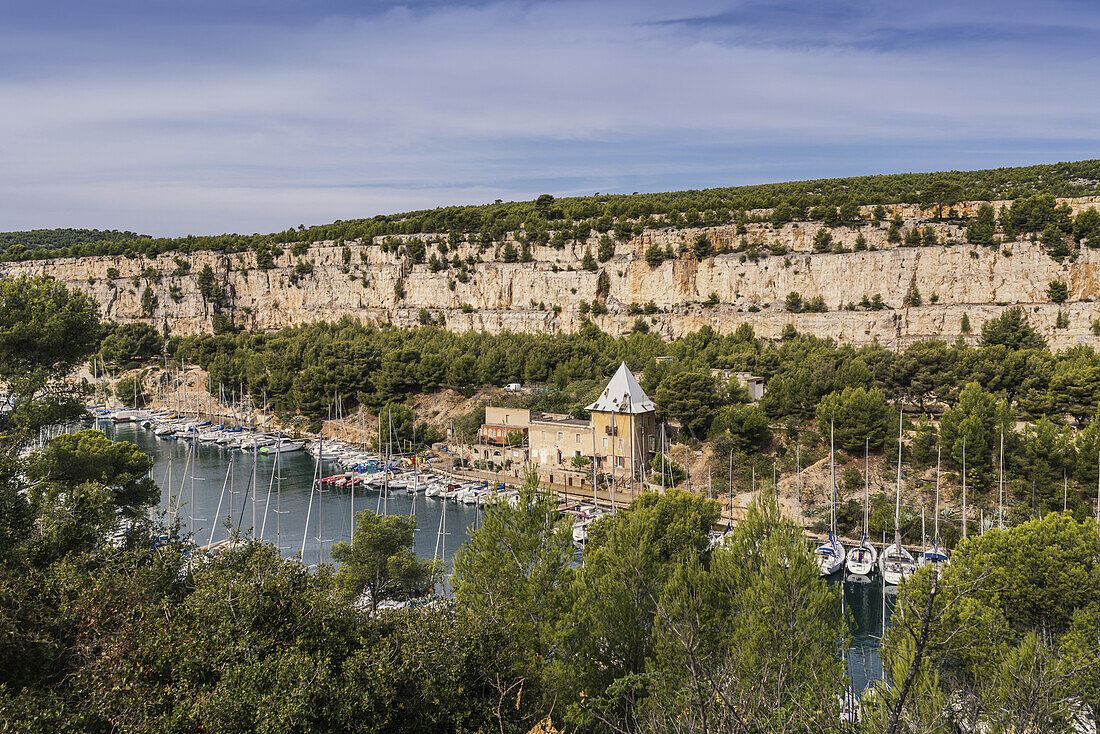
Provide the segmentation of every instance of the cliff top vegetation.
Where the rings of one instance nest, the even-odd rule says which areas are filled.
[[[787,221],[813,217],[815,207],[830,207],[843,217],[846,207],[902,203],[948,206],[961,201],[1013,200],[1038,194],[1065,197],[1100,193],[1100,159],[971,171],[925,172],[824,179],[660,193],[606,194],[558,199],[546,193],[531,201],[448,207],[347,220],[307,227],[303,224],[272,234],[228,234],[161,238],[127,232],[71,229],[0,233],[0,261],[100,255],[133,256],[208,250],[236,252],[298,242],[354,240],[388,236],[424,234],[445,235],[455,241],[475,235],[482,240],[499,241],[509,232],[523,231],[535,241],[553,231],[568,239],[594,231],[619,233],[628,222],[646,227],[676,227],[727,224],[745,219],[752,210],[777,209]]]

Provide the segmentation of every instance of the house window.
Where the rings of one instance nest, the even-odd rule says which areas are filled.
[[[619,437],[618,442],[618,447],[621,451],[624,447],[624,439]]]
[[[609,438],[605,437],[603,439],[603,447],[605,450],[608,446],[608,439]]]
[[[651,435],[648,438],[648,447],[651,452],[655,450],[655,436]]]
[[[581,441],[581,435],[582,434],[579,433],[575,434],[575,443],[580,443]]]
[[[559,442],[563,440],[563,432],[559,431],[557,434],[557,439]]]
[[[544,440],[546,439],[546,434],[545,430],[544,430],[540,432],[541,434],[541,439]]]

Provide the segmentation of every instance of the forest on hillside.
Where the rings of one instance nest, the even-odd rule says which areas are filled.
[[[547,193],[532,201],[446,207],[309,226],[301,225],[271,234],[231,234],[159,238],[93,230],[41,230],[0,234],[0,261],[100,255],[152,257],[163,253],[208,250],[235,252],[254,250],[266,252],[297,242],[344,241],[399,235],[438,235],[452,244],[468,240],[500,242],[507,233],[523,230],[528,238],[569,240],[594,231],[625,236],[640,227],[687,227],[726,224],[746,218],[746,212],[757,209],[780,209],[780,219],[788,221],[812,218],[816,207],[830,208],[838,220],[851,219],[855,206],[905,202],[945,207],[960,201],[1014,200],[1039,194],[1060,197],[1100,193],[1100,159],[1022,167],[966,171],[893,174],[646,194],[601,194],[557,199]]]
[[[727,454],[731,454],[736,483],[745,483],[753,465],[766,474],[774,458],[785,472],[793,470],[793,446],[801,443],[806,464],[824,455],[829,420],[834,421],[838,448],[859,454],[867,441],[875,455],[896,451],[897,411],[904,408],[908,415],[906,461],[923,470],[935,464],[937,446],[943,447],[944,467],[958,479],[966,443],[967,479],[973,491],[989,493],[995,484],[1000,432],[1004,430],[1007,475],[1015,510],[1021,517],[1063,505],[1063,476],[1071,486],[1067,503],[1084,517],[1095,494],[1100,453],[1100,354],[1088,346],[1052,353],[1019,307],[983,325],[977,346],[929,340],[896,352],[877,345],[856,348],[788,330],[779,341],[759,339],[747,325],[727,336],[707,328],[671,343],[643,330],[616,339],[590,324],[575,334],[454,333],[432,325],[411,330],[369,327],[351,319],[263,333],[207,335],[171,339],[167,346],[172,358],[207,370],[211,392],[241,399],[241,391],[283,417],[301,416],[313,423],[333,413],[337,394],[345,416],[362,406],[371,411],[410,403],[421,394],[449,387],[471,396],[476,389],[518,382],[539,387],[525,407],[586,417],[585,409],[621,361],[643,374],[642,385],[656,401],[659,419],[679,426],[678,440],[710,443],[717,457],[712,468],[716,482],[729,480]],[[110,370],[158,364],[165,342],[148,325],[107,325],[98,353]],[[767,395],[752,405],[742,387],[712,378],[713,369],[746,371],[767,379]],[[473,434],[479,423],[475,416],[457,428]],[[119,389],[119,399],[130,400],[132,383]],[[420,441],[439,434],[419,428]]]

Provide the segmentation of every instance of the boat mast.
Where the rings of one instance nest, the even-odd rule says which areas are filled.
[[[276,543],[281,555],[281,458],[281,444],[282,438],[280,434],[279,450],[276,455],[276,460],[275,464],[276,470],[276,498],[277,502],[276,513],[277,517],[276,524]]]
[[[381,508],[381,504],[384,491],[386,474],[387,469],[385,457],[383,452],[382,433],[381,412],[378,413],[378,453],[379,461],[382,467],[383,477],[383,483],[379,488],[379,493],[377,501],[375,514],[379,514]]]
[[[230,474],[232,470],[233,459],[231,456],[228,464],[226,477],[223,481],[223,486],[220,493],[218,507],[216,511],[215,521],[212,525],[208,541],[208,545],[213,543],[213,538],[215,531],[218,526],[218,520],[227,485],[230,479]]]
[[[252,531],[254,537],[257,529],[256,516],[256,501],[258,476],[257,471],[258,445],[258,439],[253,439],[253,452],[252,483],[253,489],[251,497]]]
[[[865,491],[863,541],[868,542],[869,520],[869,436],[865,440]]]
[[[732,448],[729,454],[729,516],[727,526],[727,530],[732,529],[733,499],[733,484],[732,461]]]
[[[318,457],[315,468],[314,476],[311,480],[311,489],[304,526],[303,537],[300,554],[303,563],[305,563],[305,548],[308,537],[309,523],[312,508],[314,492],[314,486],[320,487],[321,469],[321,465],[323,453],[323,430],[319,435],[319,446]]]
[[[593,448],[592,461],[592,472],[593,494],[594,506],[598,506],[597,491],[598,487],[597,470],[596,440],[595,427],[593,423],[592,428],[592,444]]]
[[[320,570],[323,550],[323,497],[324,488],[320,468],[323,461],[323,444],[321,455],[318,460],[318,482],[317,486],[318,500],[318,538],[317,567],[318,571]],[[321,429],[322,442],[323,440],[323,422]]]
[[[831,540],[835,546],[836,540],[835,538],[837,530],[836,505],[835,459],[834,436],[834,421],[831,417],[830,422],[830,457],[831,497]]]
[[[937,445],[937,461],[936,484],[935,506],[934,529],[933,545],[934,549],[938,551],[939,535],[939,503],[940,481],[940,468],[941,448]]]
[[[926,527],[925,522],[925,506],[922,501],[922,509],[921,513],[922,521],[922,535],[921,533],[922,543],[921,547],[922,549],[922,555],[926,554],[928,549],[927,546]]]
[[[1004,530],[1003,515],[1003,510],[1004,458],[1004,430],[1002,425],[1000,436],[999,469],[999,484],[998,507],[998,528]]]
[[[962,537],[965,541],[968,535],[968,525],[967,518],[966,495],[966,440],[964,435],[962,447]]]
[[[615,448],[617,433],[615,422],[615,412],[613,407],[610,419],[611,435],[611,464],[610,479],[609,496],[613,509],[614,507],[615,479],[615,472],[616,468],[615,463]]]
[[[351,535],[352,541],[354,540],[355,522],[355,509],[354,505],[355,493],[355,483],[354,480],[351,484],[350,499]],[[361,418],[361,414],[356,417]],[[361,433],[359,437],[361,438]],[[280,440],[281,442],[281,435]]]
[[[901,473],[902,441],[904,407],[899,414],[899,449],[898,454],[897,477],[896,507],[895,512],[895,550],[900,554],[901,547],[900,538],[900,507]]]

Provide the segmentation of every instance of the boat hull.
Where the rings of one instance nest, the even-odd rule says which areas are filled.
[[[890,545],[883,552],[879,559],[880,571],[887,586],[897,586],[906,578],[914,573],[917,567],[916,561],[908,551],[895,545]]]
[[[873,546],[864,542],[849,551],[846,560],[846,568],[849,574],[860,576],[868,576],[873,573],[877,559],[877,552]]]
[[[834,574],[843,568],[846,555],[844,547],[839,541],[834,540],[817,548],[814,554],[820,575],[827,576]]]

